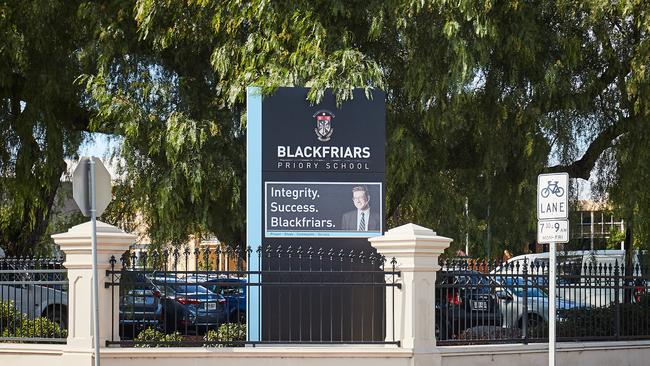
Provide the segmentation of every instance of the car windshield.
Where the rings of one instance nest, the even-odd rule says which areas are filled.
[[[187,293],[200,293],[209,294],[211,293],[206,287],[198,285],[186,284],[167,284],[170,286],[176,291],[174,292]]]
[[[210,295],[214,293],[209,290],[204,286],[192,284],[184,283],[176,283],[172,282],[160,281],[157,280],[153,282],[164,292],[168,294],[172,295],[176,293],[182,293],[186,294],[191,293],[207,294]]]
[[[524,295],[524,291],[527,291],[527,296],[530,298],[538,298],[536,297],[543,298],[548,297],[548,295],[541,289],[533,287],[527,287],[529,288],[525,289],[522,287],[517,287],[511,289],[514,294],[519,297],[523,297]],[[532,284],[529,285],[532,286]]]
[[[459,286],[475,293],[487,294],[491,292],[490,280],[485,276],[481,274],[473,272],[450,272],[441,272],[441,283],[447,284],[455,286]]]
[[[527,287],[523,287],[525,283],[524,279],[520,277],[496,277],[495,280],[500,283],[506,286],[507,290],[508,290],[518,297],[523,297],[526,291],[528,298],[539,298],[548,297],[547,293],[542,289],[538,287],[531,281],[527,281],[528,285]]]

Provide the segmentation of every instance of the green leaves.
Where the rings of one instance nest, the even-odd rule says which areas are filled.
[[[64,159],[74,158],[82,139],[82,131],[86,129],[87,116],[80,107],[80,89],[72,82],[88,66],[77,52],[87,33],[76,21],[77,4],[62,2],[33,3],[29,2],[14,2],[0,5],[0,63],[0,142],[2,146],[0,156],[0,245],[8,255],[24,255],[33,254],[43,249],[41,239],[47,229],[61,177],[67,168]]]
[[[534,179],[541,170],[566,170],[576,177],[596,171],[603,189],[626,217],[632,218],[639,238],[650,233],[647,208],[648,151],[645,121],[650,113],[650,40],[650,22],[644,1],[630,0],[610,4],[599,1],[522,2],[517,0],[352,2],[341,0],[268,1],[140,0],[135,3],[119,1],[0,5],[0,66],[1,184],[4,201],[0,206],[1,246],[25,247],[43,234],[65,158],[74,158],[84,131],[100,131],[124,139],[117,161],[122,179],[107,217],[115,223],[144,222],[153,241],[183,243],[189,234],[211,233],[226,241],[244,240],[245,87],[256,84],[266,96],[281,86],[309,86],[309,101],[319,102],[326,88],[332,88],[340,102],[352,97],[352,88],[381,88],[387,92],[387,216],[392,226],[412,221],[458,239],[468,231],[476,253],[504,247],[515,248],[534,239]],[[469,218],[464,215],[465,196],[470,201]],[[486,244],[488,227],[493,241]]]

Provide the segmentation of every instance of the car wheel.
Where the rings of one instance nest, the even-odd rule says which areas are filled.
[[[50,307],[49,310],[45,312],[42,316],[47,317],[51,321],[56,324],[62,329],[67,329],[67,308],[63,307],[57,307]]]

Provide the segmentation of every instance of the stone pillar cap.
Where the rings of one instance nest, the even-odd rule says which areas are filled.
[[[437,235],[433,230],[411,223],[410,223],[388,230],[383,236],[372,237],[368,239],[371,243],[378,242],[392,242],[415,241],[413,240],[422,241],[440,242],[449,243],[454,240],[453,239]]]
[[[128,245],[133,243],[137,237],[136,235],[125,232],[117,227],[111,225],[100,221],[96,221],[96,226],[97,230],[96,234],[98,244],[105,244]],[[90,240],[92,235],[92,225],[90,221],[72,227],[67,232],[56,234],[51,236],[56,244],[63,246],[69,245],[90,244]]]

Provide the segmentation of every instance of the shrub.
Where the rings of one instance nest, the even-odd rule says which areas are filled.
[[[469,328],[460,333],[458,337],[459,340],[491,340],[496,339],[500,340],[521,338],[521,333],[520,329],[516,328],[504,328],[500,326],[477,326],[475,327]]]
[[[226,323],[220,326],[217,331],[211,330],[207,332],[203,339],[208,342],[224,342],[219,344],[212,343],[204,344],[204,346],[213,347],[222,347],[227,345],[232,346],[238,346],[242,344],[229,344],[229,342],[242,342],[246,341],[246,324]]]
[[[0,334],[4,337],[11,337],[15,335],[16,329],[21,327],[21,326],[27,318],[26,315],[18,311],[15,307],[12,301],[8,301],[4,302],[0,301]]]
[[[12,301],[0,302],[0,335],[4,337],[29,338],[64,338],[68,335],[66,329],[61,329],[59,325],[46,318],[42,317],[32,319],[28,319],[26,314],[22,313],[16,309]]]
[[[616,315],[617,309],[619,312],[619,336],[645,336],[649,335],[647,326],[644,326],[650,316],[650,309],[646,298],[638,303],[613,305],[607,307],[593,308],[580,308],[565,310],[560,313],[563,321],[557,322],[557,337],[613,337],[616,332],[617,319]]]
[[[556,333],[557,337],[585,337],[589,336],[600,337],[614,336],[614,311],[613,307],[602,307],[600,308],[577,308],[560,311],[560,315],[564,320],[556,322]]]
[[[28,319],[23,322],[20,327],[16,328],[13,337],[26,338],[63,338],[67,337],[67,332],[65,329],[61,329],[58,324],[44,317],[40,317],[35,319]]]
[[[166,334],[152,328],[147,328],[138,334],[138,336],[134,339],[135,343],[135,347],[149,348],[152,347],[172,347],[177,345],[166,343],[154,343],[157,342],[180,342],[183,340],[183,336],[177,332],[170,334]],[[151,343],[138,343],[140,342],[153,342]]]

